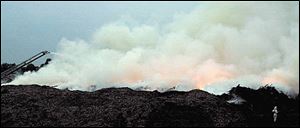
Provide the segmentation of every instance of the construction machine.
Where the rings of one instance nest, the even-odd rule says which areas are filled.
[[[13,73],[25,66],[42,57],[45,55],[51,53],[48,51],[43,51],[39,53],[26,60],[19,64],[12,67],[8,69],[3,72],[1,72],[1,80],[1,84],[5,83],[5,81],[2,81],[4,79]]]

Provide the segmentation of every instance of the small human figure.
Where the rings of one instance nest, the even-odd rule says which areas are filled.
[[[279,113],[277,109],[277,107],[276,105],[272,111],[273,112],[273,116],[274,124],[277,120],[277,114]]]

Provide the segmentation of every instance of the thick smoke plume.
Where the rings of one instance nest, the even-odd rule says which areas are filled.
[[[159,26],[141,25],[130,27],[124,23],[111,23],[100,28],[92,37],[90,41],[80,40],[73,41],[66,39],[62,39],[55,54],[52,62],[46,67],[41,69],[37,72],[27,73],[16,78],[11,84],[27,84],[58,85],[59,88],[64,88],[84,90],[89,90],[92,84],[98,88],[115,87],[124,86],[134,88],[154,89],[162,90],[175,87],[179,90],[203,89],[213,93],[219,93],[227,91],[232,87],[238,84],[255,88],[267,84],[271,84],[285,91],[293,90],[298,93],[299,87],[299,2],[240,2],[242,3],[234,2],[232,3],[203,3],[198,8],[187,14],[176,15],[171,23]]]

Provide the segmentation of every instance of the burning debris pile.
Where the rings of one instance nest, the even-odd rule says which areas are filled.
[[[177,90],[186,91],[194,89],[200,89],[215,94],[227,91],[234,86],[238,84],[255,86],[251,88],[271,83],[282,90],[291,90],[298,93],[299,87],[299,2],[251,2],[247,3],[241,2],[222,3],[210,3],[202,4],[189,12],[174,16],[165,23],[146,23],[137,19],[137,25],[122,19],[118,22],[111,22],[104,24],[99,28],[92,28],[97,30],[85,39],[74,39],[62,38],[58,44],[56,50],[52,52],[53,58],[52,63],[36,72],[26,73],[24,75],[16,77],[10,84],[15,85],[30,85],[34,84],[45,85],[57,85],[61,89],[66,88],[85,91],[89,90],[91,85],[96,85],[94,88],[98,89],[112,87],[128,87],[132,89],[142,87],[146,87],[153,91],[168,88],[179,85]],[[144,15],[151,20],[150,16]]]
[[[291,98],[284,93],[299,94],[299,2],[274,2],[252,3],[233,2],[235,3],[204,4],[188,13],[177,15],[167,23],[140,24],[130,24],[123,20],[106,24],[102,26],[93,33],[90,38],[75,40],[64,38],[58,43],[57,50],[53,53],[53,62],[36,72],[30,72],[20,75],[4,86],[1,86],[1,126],[156,126],[218,126],[222,127],[233,126],[292,126],[299,127],[299,108],[298,97]],[[278,116],[276,124],[273,120],[273,106],[278,106],[276,111]],[[25,70],[36,71],[36,67],[32,65]],[[269,83],[274,83],[273,87],[260,87]],[[250,88],[236,86],[238,84],[244,85]],[[217,95],[223,93],[229,90],[229,94]],[[283,90],[284,94],[275,89]],[[5,69],[1,66],[1,72]],[[146,89],[150,91],[142,91]]]
[[[299,126],[299,119],[298,98],[292,99],[270,87],[254,90],[243,87],[237,87],[232,89],[229,94],[225,94],[217,96],[200,90],[192,90],[187,92],[173,91],[166,92],[150,91],[137,91],[127,88],[111,88],[103,89],[92,92],[79,91],[61,90],[46,86],[33,85],[21,86],[9,85],[1,87],[1,127],[10,126],[85,126],[179,126],[217,126],[221,127],[234,126],[273,126],[272,117],[272,108],[274,104],[278,105],[279,117],[276,126]],[[244,99],[245,103],[238,105],[225,102],[233,97],[232,93]]]

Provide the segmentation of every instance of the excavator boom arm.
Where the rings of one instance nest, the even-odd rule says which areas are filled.
[[[13,73],[23,67],[29,64],[45,55],[51,53],[47,51],[43,51],[39,53],[26,60],[19,64],[10,68],[5,71],[1,73],[1,79],[2,79]]]

